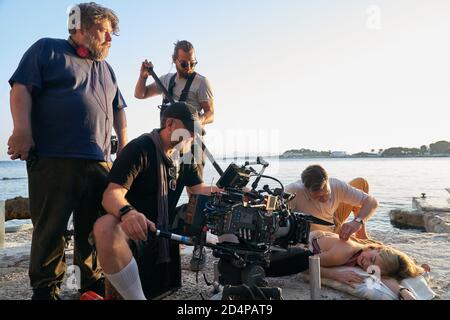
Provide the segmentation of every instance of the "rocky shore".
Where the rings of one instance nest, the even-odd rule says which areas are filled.
[[[450,189],[445,189],[439,194],[435,194],[431,196],[424,194],[420,197],[412,197],[412,211],[400,209],[396,210],[391,210],[390,215],[391,224],[400,228],[410,228],[433,233],[450,233]]]

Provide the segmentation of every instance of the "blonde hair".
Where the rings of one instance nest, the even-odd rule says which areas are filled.
[[[119,19],[113,10],[102,6],[94,2],[88,3],[81,3],[75,6],[79,8],[80,21],[82,30],[88,30],[94,25],[107,19],[111,24],[112,29],[114,35],[118,35],[119,29]],[[69,29],[69,34],[75,34],[76,29]]]
[[[423,273],[424,273],[424,269],[416,264],[414,260],[404,253],[399,250],[393,248],[389,246],[377,244],[372,244],[365,247],[368,249],[374,249],[380,251],[380,257],[382,261],[383,265],[382,271],[383,275],[394,277],[398,279],[403,279],[412,277],[416,277]]]

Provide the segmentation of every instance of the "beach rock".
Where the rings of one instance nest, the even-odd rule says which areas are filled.
[[[16,232],[28,230],[33,228],[33,226],[31,222],[31,220],[21,220],[15,219],[13,220],[9,220],[9,221],[5,223],[5,232],[8,233],[16,233]]]
[[[17,197],[13,199],[9,199],[5,201],[5,221],[16,219],[30,219],[31,217],[29,207],[29,198]]]
[[[448,198],[448,194],[445,189],[441,191],[433,193],[433,196],[414,197],[412,199],[412,205],[413,209],[420,211],[427,212],[450,212],[450,202]]]
[[[401,228],[411,228],[416,229],[425,230],[424,221],[423,216],[424,218],[424,213],[417,211],[410,211],[395,209],[396,210],[391,210],[389,214],[391,223],[396,227]]]
[[[424,215],[424,226],[427,232],[440,233],[450,233],[450,212],[426,212]]]

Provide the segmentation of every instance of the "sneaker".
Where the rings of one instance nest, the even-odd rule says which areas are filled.
[[[79,290],[79,294],[83,294],[90,291],[94,292],[100,296],[104,297],[105,295],[105,278],[101,277],[92,284],[87,287],[84,288]]]
[[[194,248],[193,255],[190,262],[190,267],[191,271],[200,271],[204,270],[206,263],[207,258],[206,255],[206,250],[204,247],[196,246]]]

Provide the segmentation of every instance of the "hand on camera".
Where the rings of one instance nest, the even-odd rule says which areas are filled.
[[[153,231],[151,232],[156,232],[156,227],[154,223],[148,219],[147,219],[145,215],[141,213],[136,210],[131,210],[121,218],[121,225],[122,229],[129,238],[135,241],[140,240],[144,241],[147,240],[148,234],[148,230]]]

